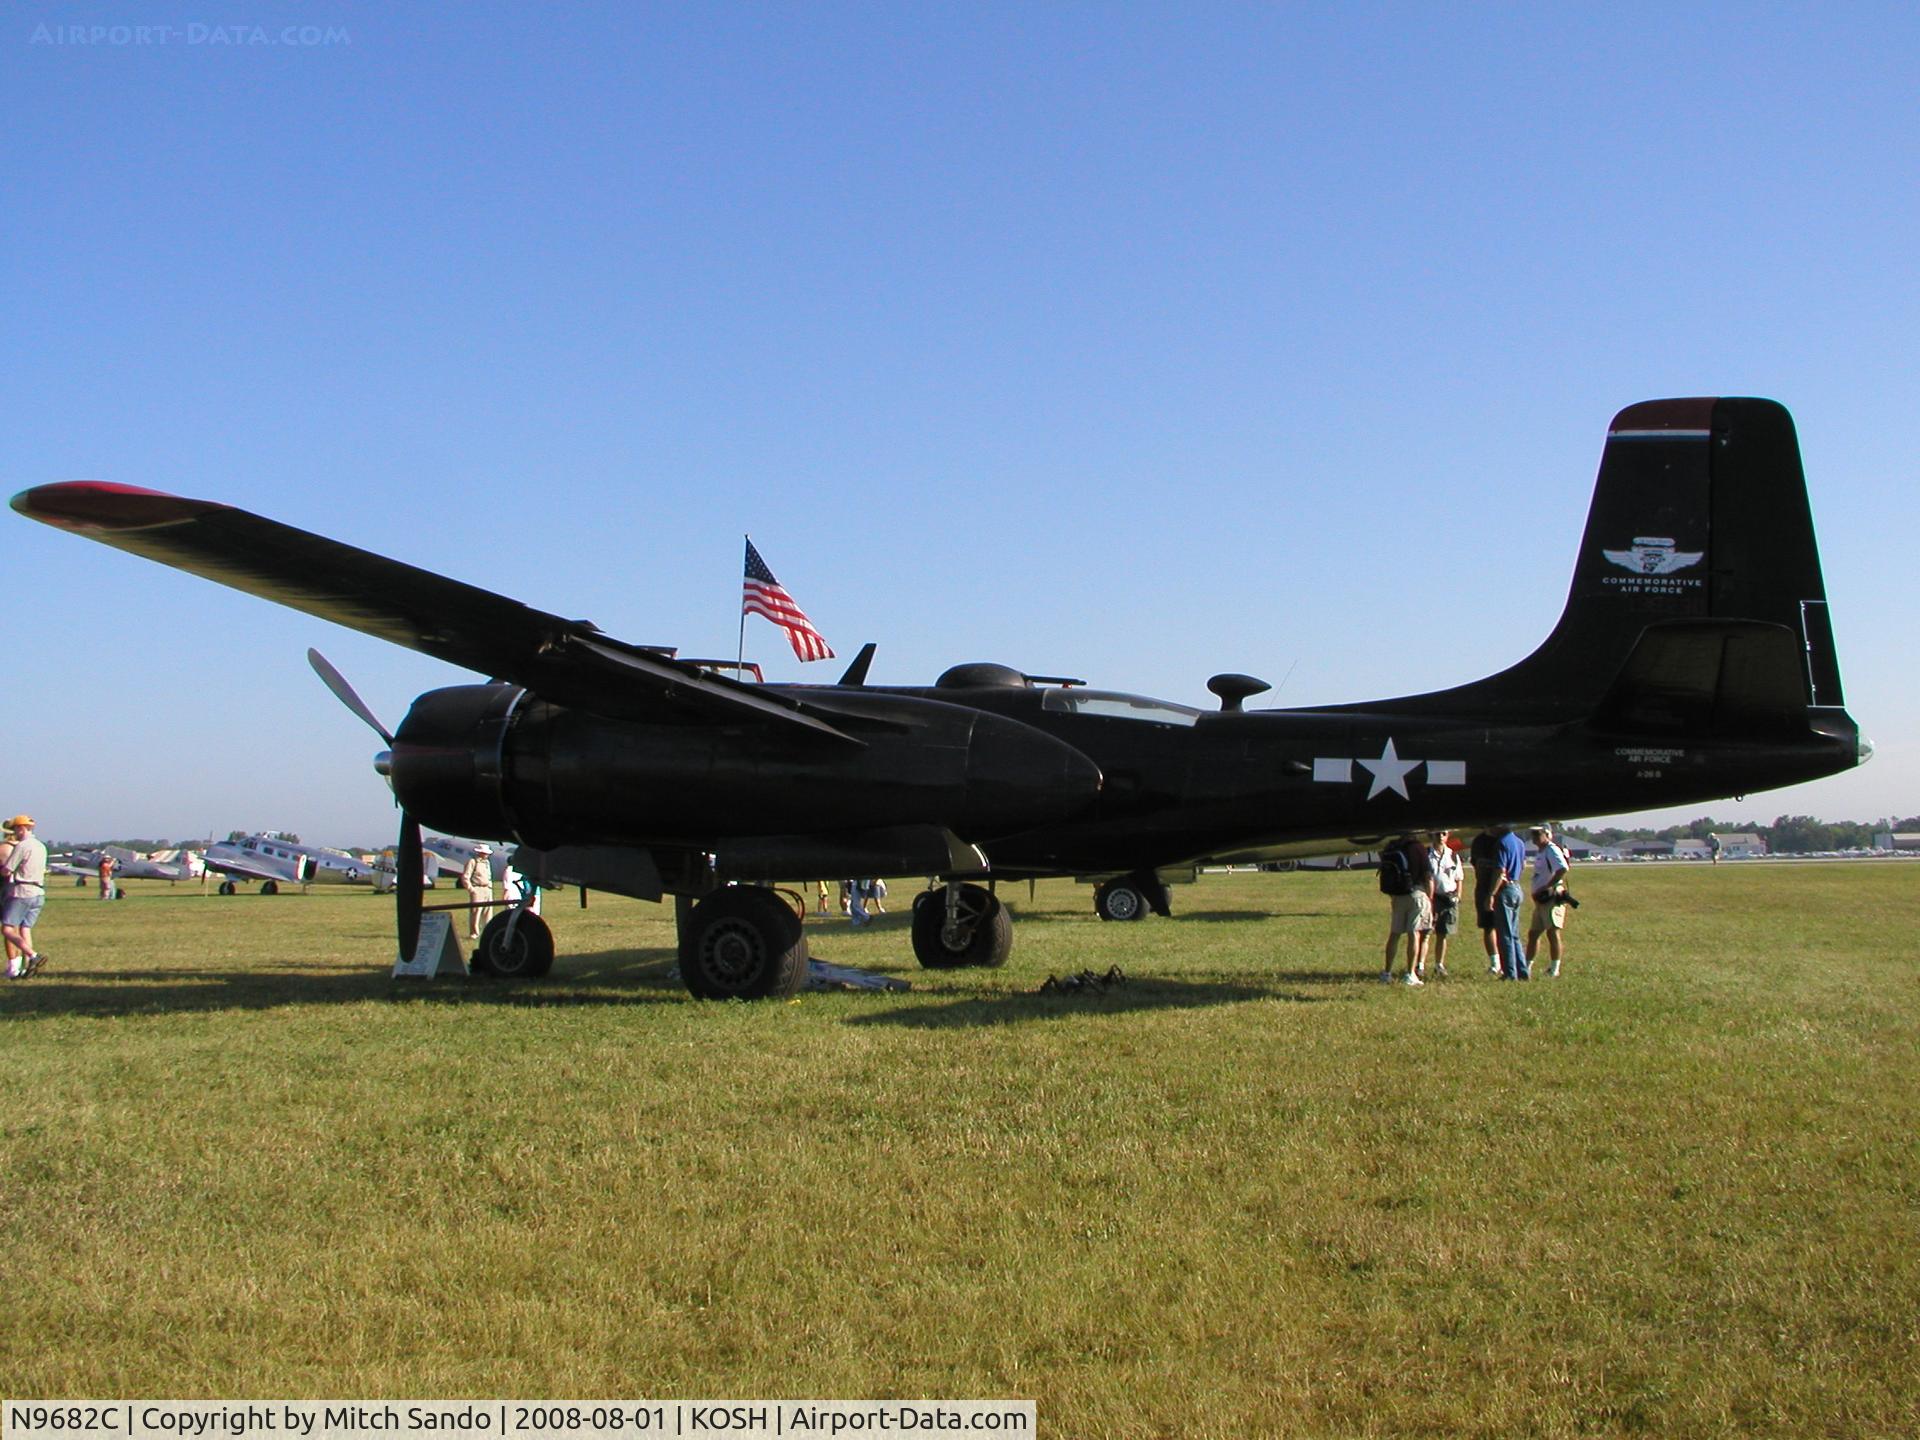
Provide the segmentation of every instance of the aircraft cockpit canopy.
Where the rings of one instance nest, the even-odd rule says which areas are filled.
[[[1048,690],[1042,702],[1043,709],[1054,712],[1168,725],[1195,726],[1203,711],[1174,703],[1126,693],[1076,688]]]

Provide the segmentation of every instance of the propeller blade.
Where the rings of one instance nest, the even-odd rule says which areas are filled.
[[[396,855],[396,912],[399,952],[402,959],[410,959],[418,946],[423,908],[423,868],[421,827],[411,814],[403,811]]]
[[[307,653],[308,660],[317,675],[341,703],[377,733],[391,748],[395,738],[365,704],[340,672],[316,649],[310,648]]]

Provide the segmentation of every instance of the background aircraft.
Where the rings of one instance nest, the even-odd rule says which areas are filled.
[[[200,879],[206,867],[199,853],[185,849],[173,849],[144,854],[123,846],[107,846],[97,850],[71,851],[53,859],[47,868],[55,873],[77,877],[82,884],[97,880],[100,861],[103,855],[111,856],[116,862],[115,880],[134,879],[159,879],[174,882]]]
[[[204,856],[205,867],[225,877],[219,887],[220,894],[234,894],[240,881],[259,880],[262,894],[275,895],[282,884],[341,883],[373,883],[375,866],[362,858],[343,851],[291,841],[269,834],[243,834],[236,832],[225,841],[209,844]]]
[[[400,865],[417,864],[422,821],[459,836],[514,835],[517,867],[542,885],[566,882],[676,904],[683,980],[700,997],[790,995],[806,973],[801,919],[779,894],[749,881],[930,874],[945,882],[914,902],[912,946],[926,966],[1000,965],[1012,945],[1012,919],[993,891],[999,879],[1112,874],[1163,908],[1158,869],[1303,847],[1370,849],[1402,829],[1657,808],[1797,783],[1852,767],[1871,753],[1845,709],[1797,442],[1788,413],[1769,400],[1691,398],[1632,405],[1613,420],[1564,612],[1544,643],[1507,671],[1448,690],[1349,705],[1247,711],[1266,684],[1242,673],[1214,676],[1215,712],[1033,675],[999,664],[958,664],[928,687],[871,688],[865,651],[838,685],[746,685],[474,587],[220,504],[94,481],[40,487],[13,498],[20,513],[498,678],[424,693],[391,733],[325,661],[315,663],[334,693],[387,743],[377,762],[402,806]],[[476,958],[504,974],[544,974],[553,939],[537,918],[512,909],[491,924]],[[1497,562],[1466,601],[1520,621],[1535,597],[1498,595]],[[401,883],[396,906],[403,953],[419,934],[420,887]]]

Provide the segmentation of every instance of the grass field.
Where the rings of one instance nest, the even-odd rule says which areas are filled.
[[[54,961],[40,978],[0,989],[8,1104],[0,1114],[0,1178],[11,1223],[0,1259],[0,1390],[18,1397],[1034,1397],[1046,1436],[1920,1435],[1920,985],[1913,958],[1920,864],[1582,867],[1566,977],[1519,987],[1489,980],[1475,940],[1455,949],[1454,980],[1416,991],[1376,983],[1386,906],[1366,874],[1217,875],[1175,892],[1177,920],[1101,924],[1084,886],[1016,887],[1016,950],[1002,972],[921,972],[909,957],[904,883],[872,930],[809,922],[815,956],[911,978],[913,993],[808,995],[789,1004],[701,1005],[671,978],[671,910],[594,895],[549,897],[562,957],[547,984],[390,981],[391,903],[355,889],[223,899],[141,882],[117,905],[57,887],[37,934]],[[1105,995],[1035,996],[1045,976],[1121,965],[1129,983]]]

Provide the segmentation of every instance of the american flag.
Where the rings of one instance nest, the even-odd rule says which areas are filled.
[[[777,580],[749,538],[745,550],[745,573],[743,585],[743,614],[757,614],[765,617],[784,630],[797,657],[803,662],[834,658],[834,652],[791,596]]]

